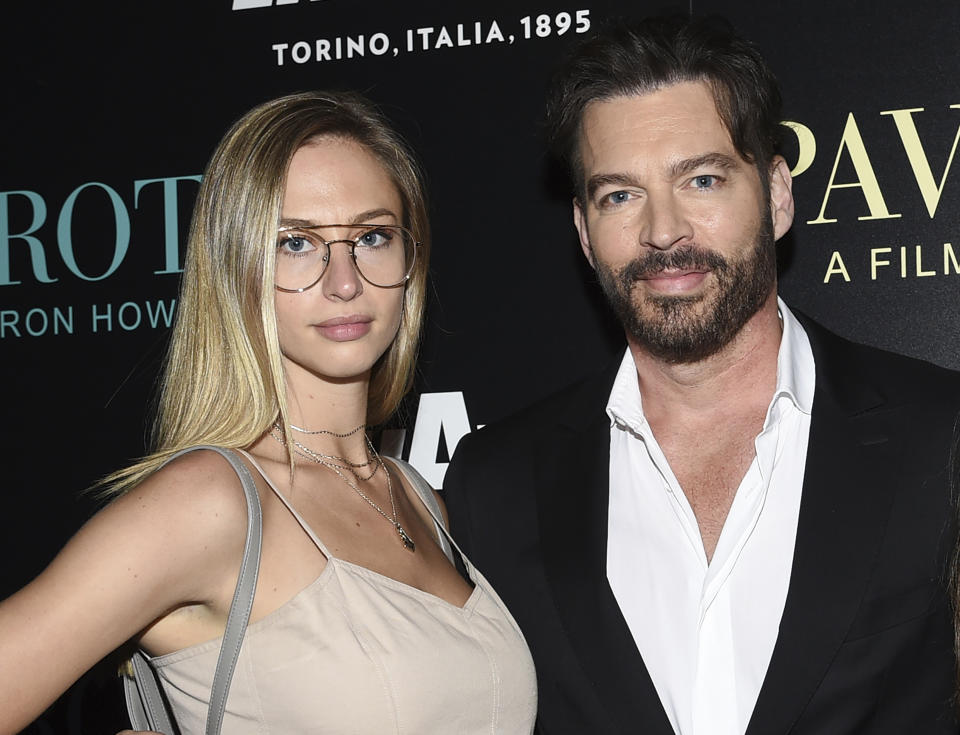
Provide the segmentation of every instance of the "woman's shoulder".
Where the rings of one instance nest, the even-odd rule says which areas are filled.
[[[212,449],[200,448],[174,456],[127,493],[163,504],[184,507],[192,512],[208,509],[228,513],[232,510],[246,514],[243,488],[239,475],[224,455]]]
[[[31,632],[30,627],[18,622],[17,635],[51,639],[56,645],[50,650],[65,661],[65,668],[81,672],[113,648],[151,626],[162,617],[184,605],[215,601],[228,607],[246,537],[246,508],[240,481],[228,462],[213,452],[195,452],[173,460],[126,493],[114,499],[82,527],[38,578],[3,605],[0,620],[6,610],[9,620],[30,620],[40,633]],[[69,628],[76,640],[62,633]]]
[[[143,527],[146,533],[183,546],[185,551],[193,548],[199,553],[208,548],[219,547],[231,550],[235,547],[242,548],[246,532],[247,510],[242,484],[236,472],[225,457],[213,450],[196,450],[175,457],[110,504],[102,513],[104,520]]]
[[[239,494],[239,499],[243,498],[241,483],[238,475],[225,456],[212,448],[198,448],[175,455],[166,461],[154,472],[132,490],[173,494],[184,493],[200,502],[222,500],[227,500],[231,497]]]

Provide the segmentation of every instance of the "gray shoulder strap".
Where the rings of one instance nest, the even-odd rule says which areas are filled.
[[[258,575],[262,541],[262,513],[257,489],[247,467],[236,453],[231,450],[212,446],[198,447],[217,451],[227,459],[240,478],[243,486],[247,506],[248,518],[246,544],[235,590],[225,628],[212,687],[205,732],[209,735],[219,735],[231,681],[253,605]]]
[[[390,461],[394,463],[410,483],[433,518],[441,548],[450,561],[454,564],[454,559],[450,543],[440,507],[432,488],[423,476],[410,464],[396,457],[389,457]]]
[[[171,456],[169,461],[183,454],[200,449],[216,451],[226,458],[241,480],[247,505],[248,519],[245,548],[236,587],[227,620],[212,686],[205,731],[207,735],[216,735],[220,733],[230,685],[251,611],[256,588],[262,541],[262,517],[259,497],[252,477],[247,467],[234,451],[210,445],[202,445],[183,450]],[[136,652],[131,659],[133,677],[124,677],[125,698],[133,727],[141,730],[150,729],[169,735],[173,735],[177,732],[155,673],[142,653]]]

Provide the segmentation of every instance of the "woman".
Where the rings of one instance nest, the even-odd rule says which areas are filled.
[[[390,417],[410,383],[423,307],[429,237],[419,171],[405,145],[368,103],[356,95],[314,93],[284,97],[251,110],[225,135],[207,168],[195,206],[177,319],[162,383],[154,454],[107,479],[119,496],[81,529],[39,578],[0,605],[0,733],[15,733],[32,720],[92,664],[130,638],[152,657],[184,733],[201,731],[217,655],[244,545],[247,513],[238,477],[220,455],[202,449],[163,463],[180,449],[206,443],[246,450],[263,508],[263,546],[256,597],[227,704],[224,733],[268,732],[530,732],[536,704],[532,663],[520,632],[484,579],[467,563],[462,576],[441,548],[443,534],[403,471],[378,456],[363,430]]]

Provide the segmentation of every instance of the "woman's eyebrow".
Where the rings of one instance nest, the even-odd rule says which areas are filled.
[[[376,208],[359,213],[346,222],[330,224],[362,224],[369,220],[385,216],[393,217],[395,220],[399,220],[396,214],[391,210],[384,208]],[[280,227],[301,227],[305,228],[312,227],[325,226],[327,225],[311,222],[313,221],[297,218],[281,218],[280,223]]]

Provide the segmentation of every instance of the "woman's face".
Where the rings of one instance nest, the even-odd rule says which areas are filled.
[[[277,323],[281,350],[289,377],[312,375],[338,382],[364,376],[393,341],[400,323],[404,294],[404,287],[384,288],[372,285],[361,277],[350,255],[349,243],[337,242],[330,245],[330,257],[319,283],[300,293],[275,290]],[[351,225],[360,224],[401,225],[403,216],[400,196],[380,162],[360,144],[347,138],[324,137],[306,144],[293,155],[287,175],[280,225]],[[355,238],[361,230],[347,227],[321,231],[325,240]],[[290,251],[301,249],[304,245],[299,241],[278,247],[277,260],[293,257]]]

